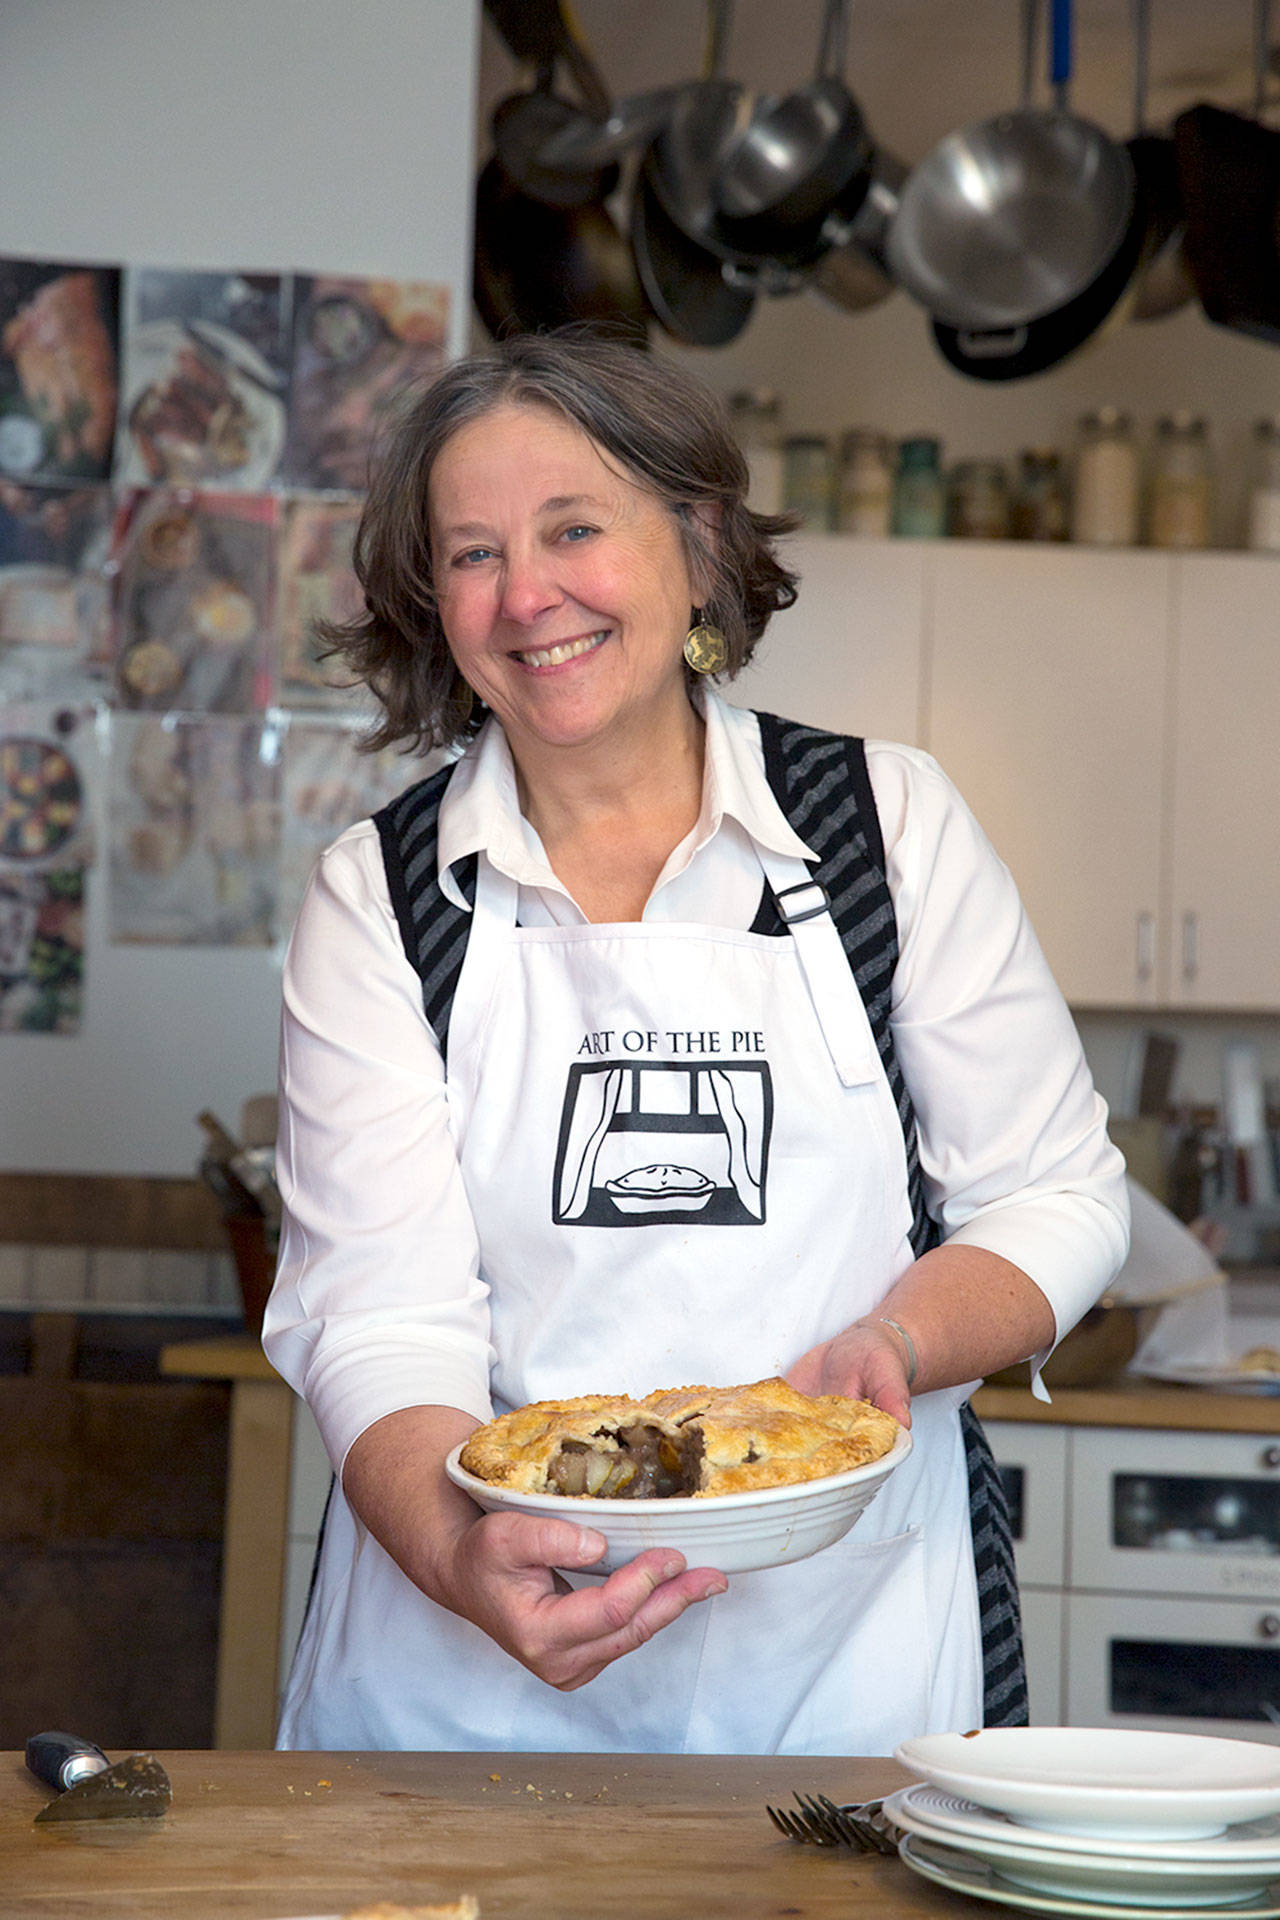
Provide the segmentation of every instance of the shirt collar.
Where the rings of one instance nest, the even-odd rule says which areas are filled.
[[[520,810],[515,769],[506,736],[496,719],[491,716],[456,766],[440,805],[438,850],[439,872],[443,892],[456,906],[468,907],[450,870],[467,855],[484,851],[493,865],[520,885],[563,891]],[[792,829],[766,780],[757,720],[751,712],[731,706],[710,688],[697,689],[706,726],[703,800],[694,836],[696,851],[713,838],[727,815],[735,820],[759,846],[783,855],[813,860],[817,855]]]

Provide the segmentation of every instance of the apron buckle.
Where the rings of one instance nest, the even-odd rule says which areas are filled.
[[[790,927],[830,912],[831,903],[826,887],[814,876],[808,880],[776,891],[774,897],[784,923]],[[815,893],[819,896],[817,903],[802,907],[798,901],[794,908],[783,904],[790,895],[811,895]]]

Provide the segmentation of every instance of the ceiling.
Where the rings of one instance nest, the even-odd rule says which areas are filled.
[[[1018,103],[1021,85],[1020,0],[853,0],[847,76],[877,139],[907,162],[916,160],[949,131]],[[1197,98],[1243,109],[1251,104],[1254,0],[1150,0],[1150,69],[1148,122],[1157,127]],[[619,96],[696,75],[701,63],[705,10],[699,0],[572,0],[572,12],[612,94]],[[736,0],[728,63],[730,76],[754,87],[782,92],[812,77],[824,0]],[[1132,0],[1076,0],[1073,107],[1119,137],[1134,130]],[[483,35],[479,101],[481,139],[494,103],[518,81],[517,70],[487,24]]]

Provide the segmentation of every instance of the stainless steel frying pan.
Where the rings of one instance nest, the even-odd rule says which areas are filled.
[[[1036,0],[1023,0],[1024,102],[1022,108],[949,135],[908,176],[887,242],[888,259],[894,279],[936,319],[961,329],[1013,329],[1062,308],[1095,281],[1124,238],[1134,206],[1134,174],[1128,153],[1094,124],[1068,111],[1071,64],[1071,0],[1051,0],[1053,109],[1040,111],[1030,104],[1035,42]]]

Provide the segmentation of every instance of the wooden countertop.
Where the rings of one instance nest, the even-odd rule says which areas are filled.
[[[982,1421],[1024,1421],[1048,1424],[1280,1434],[1280,1395],[1245,1393],[1211,1393],[1195,1387],[1164,1384],[1124,1375],[1106,1386],[1052,1390],[1052,1403],[1048,1405],[1034,1398],[1026,1387],[985,1386],[973,1395],[972,1405]]]
[[[157,1755],[171,1776],[174,1804],[162,1819],[34,1827],[32,1817],[49,1796],[14,1753],[0,1756],[0,1917],[13,1920],[263,1920],[336,1915],[375,1901],[444,1902],[473,1893],[485,1920],[804,1920],[920,1920],[959,1913],[958,1901],[912,1874],[897,1858],[798,1845],[775,1832],[764,1804],[788,1805],[796,1788],[850,1800],[885,1793],[909,1778],[892,1761],[629,1755],[188,1752]]]
[[[284,1384],[267,1359],[258,1339],[249,1333],[210,1337],[173,1343],[160,1349],[158,1363],[161,1374],[182,1377],[269,1381]]]
[[[973,1406],[984,1421],[1027,1421],[1054,1424],[1280,1433],[1280,1395],[1209,1393],[1198,1388],[1172,1385],[1122,1375],[1107,1386],[1054,1390],[1050,1406],[1035,1399],[1026,1387],[984,1386],[973,1397]],[[175,1343],[161,1350],[160,1371],[176,1376],[269,1381],[279,1380],[254,1336],[243,1334]]]

